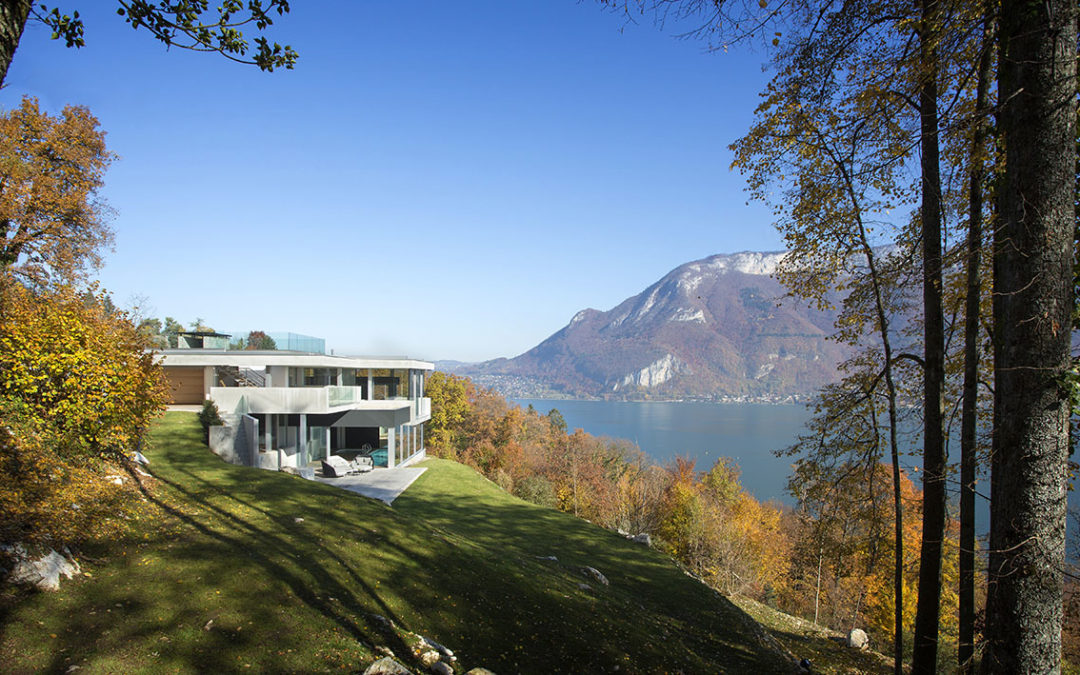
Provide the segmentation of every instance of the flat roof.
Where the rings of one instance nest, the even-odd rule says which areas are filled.
[[[277,366],[315,368],[399,369],[434,370],[434,363],[405,357],[385,357],[343,356],[276,350],[173,349],[158,351],[162,358],[161,365],[168,367],[231,366],[250,368]]]

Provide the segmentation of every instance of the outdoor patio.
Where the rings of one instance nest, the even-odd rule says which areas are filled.
[[[389,505],[426,471],[424,467],[399,467],[392,469],[380,468],[364,473],[333,478],[323,476],[320,469],[316,468],[314,480],[330,485],[355,492],[364,496],[379,500]]]

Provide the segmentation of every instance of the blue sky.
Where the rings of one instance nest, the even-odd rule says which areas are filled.
[[[67,104],[86,105],[97,116],[119,161],[110,169],[104,194],[115,211],[116,246],[98,277],[122,307],[144,297],[154,316],[173,316],[187,325],[198,316],[218,330],[290,331],[323,337],[336,353],[393,355],[473,361],[520,354],[562,327],[581,308],[609,309],[681,264],[717,253],[777,249],[782,245],[763,206],[746,204],[743,178],[731,171],[728,145],[746,131],[765,81],[763,50],[707,54],[701,43],[674,38],[646,21],[634,26],[592,2],[571,0],[496,0],[465,2],[295,1],[272,35],[301,53],[297,69],[269,74],[213,56],[171,49],[122,23],[110,1],[71,2],[85,19],[87,46],[77,51],[50,40],[44,26],[28,25],[0,95],[0,105],[11,107],[26,93],[54,113]]]

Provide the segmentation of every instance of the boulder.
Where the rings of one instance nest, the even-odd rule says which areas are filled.
[[[453,675],[454,673],[453,668],[448,664],[442,661],[439,661],[430,666],[429,670],[436,675]]]
[[[364,671],[363,675],[411,675],[411,672],[405,666],[390,657],[385,657],[373,663]]]
[[[445,657],[452,659],[454,658],[454,654],[452,650],[429,638],[422,636],[420,638],[422,644],[441,653]]]
[[[582,569],[582,574],[591,578],[602,585],[606,586],[610,583],[603,574],[595,568],[587,566]]]
[[[376,621],[380,623],[385,627],[396,630],[396,625],[393,620],[391,620],[381,615],[377,614],[370,614],[371,618]]]
[[[647,533],[641,533],[632,537],[632,541],[643,545],[651,548],[651,536]]]
[[[32,585],[41,590],[54,591],[59,590],[60,583],[58,579],[62,576],[70,579],[81,571],[78,563],[73,561],[51,549],[46,555],[35,560],[30,560],[22,547],[17,545],[15,553],[18,560],[9,578],[12,582]]]
[[[495,673],[485,668],[481,667],[476,667],[467,671],[465,675],[496,675]]]
[[[869,639],[866,633],[862,629],[856,628],[850,631],[847,637],[846,643],[848,647],[856,649],[864,650],[869,648]]]

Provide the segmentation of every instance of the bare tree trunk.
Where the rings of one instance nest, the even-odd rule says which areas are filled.
[[[912,669],[915,674],[936,672],[940,606],[941,566],[946,507],[944,438],[943,429],[944,333],[942,299],[942,228],[937,95],[937,54],[935,30],[938,8],[937,0],[923,0],[920,33],[920,59],[922,68],[920,94],[922,195],[921,210],[923,261],[924,355],[924,433],[923,526]]]
[[[818,625],[821,579],[821,573],[823,554],[823,547],[819,549],[819,557],[817,569],[817,577],[815,594],[814,615],[814,622],[815,626]]]
[[[1070,450],[1068,428],[1070,406],[1065,386],[1070,348],[1075,210],[1075,114],[1077,29],[1075,0],[1027,0],[1001,3],[999,93],[1005,154],[1005,175],[1000,197],[1001,223],[995,235],[995,425],[993,442],[990,562],[988,573],[987,642],[982,661],[982,672],[1055,673],[1060,671],[1066,508],[1065,476]]]
[[[965,336],[963,396],[961,423],[961,466],[959,571],[958,666],[961,673],[969,673],[973,669],[975,605],[975,504],[978,378],[979,362],[978,338],[981,318],[981,266],[984,163],[983,156],[988,124],[986,113],[988,82],[992,44],[990,19],[987,15],[977,81],[975,128],[972,135],[971,167],[969,189],[969,219],[966,245],[967,283],[964,332]]]
[[[33,3],[33,0],[0,0],[0,85],[3,84],[8,69],[20,40],[26,22]]]
[[[903,527],[903,510],[901,486],[901,469],[899,461],[897,392],[894,377],[892,347],[888,317],[885,310],[879,272],[874,254],[861,219],[859,219],[860,238],[871,275],[883,352],[889,425],[889,433],[892,480],[894,543],[893,589],[894,593],[894,672],[899,675],[903,672],[903,558],[904,554]]]

